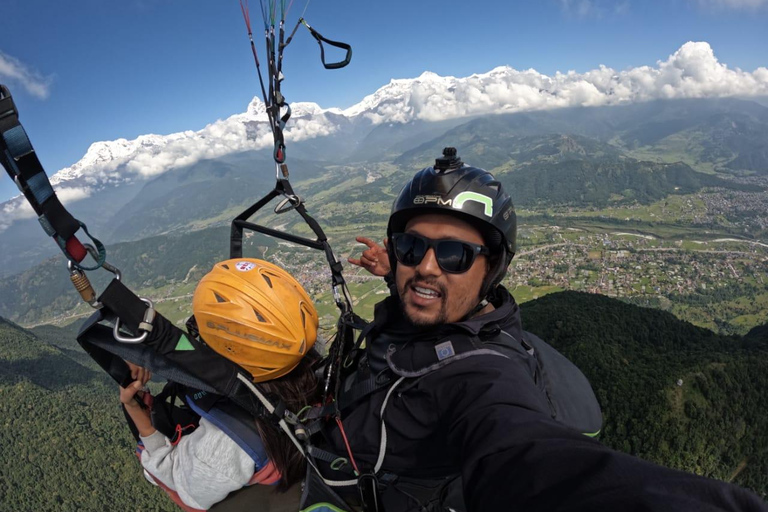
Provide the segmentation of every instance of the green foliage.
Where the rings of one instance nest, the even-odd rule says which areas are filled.
[[[0,318],[0,416],[2,423],[0,430],[0,448],[4,461],[0,468],[0,511],[52,510],[63,511],[99,511],[106,510],[147,511],[171,511],[177,509],[161,490],[145,482],[134,452],[135,444],[120,410],[116,385],[102,372],[83,366],[66,355],[63,350],[48,344],[30,332]],[[60,340],[60,344],[71,346],[76,341],[72,338]]]
[[[694,192],[705,186],[731,186],[720,179],[697,172],[684,163],[664,164],[626,159],[602,159],[585,158],[577,160],[567,160],[559,162],[530,164],[512,172],[498,175],[507,190],[513,190],[516,203],[521,206],[563,204],[604,208],[610,204],[622,201],[647,204],[673,194],[686,194]]]
[[[745,341],[738,337],[722,336],[679,320],[669,313],[630,305],[602,296],[575,292],[561,292],[522,305],[524,326],[549,342],[578,365],[589,379],[603,408],[605,423],[601,440],[609,446],[661,464],[736,483],[750,488],[761,494],[768,492],[768,473],[764,471],[768,458],[768,396],[768,344]]]
[[[602,296],[561,291],[522,305],[525,328],[544,338],[576,363],[589,379],[603,408],[605,423],[601,439],[609,446],[669,466],[733,482],[761,493],[768,492],[768,397],[763,390],[768,389],[768,325],[755,328],[744,338],[723,336],[681,321],[666,312],[642,308]],[[144,482],[133,452],[133,443],[118,406],[116,386],[78,351],[73,328],[38,327],[34,334],[0,318],[0,415],[4,424],[0,432],[0,448],[9,462],[0,467],[0,510],[104,510],[106,505],[115,510],[176,510],[160,490]],[[379,288],[371,288],[370,299],[375,300]]]

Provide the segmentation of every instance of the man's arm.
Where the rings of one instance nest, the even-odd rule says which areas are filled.
[[[463,383],[447,413],[450,418],[449,437],[452,445],[460,448],[465,500],[470,511],[520,510],[607,511],[632,510],[657,511],[768,511],[766,503],[752,493],[733,485],[662,467],[610,449],[598,442],[557,423],[534,401],[535,387],[523,377],[513,363],[497,358],[489,358],[472,374],[463,376]]]

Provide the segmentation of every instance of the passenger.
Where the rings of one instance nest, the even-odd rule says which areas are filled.
[[[194,293],[190,334],[194,335],[195,322],[203,341],[218,353],[249,371],[263,393],[280,398],[288,410],[297,411],[317,400],[318,388],[311,366],[318,325],[318,316],[312,301],[297,281],[282,269],[265,261],[249,259],[237,259],[217,263],[211,272],[202,278]],[[134,399],[141,391],[149,378],[149,372],[131,364],[134,383],[120,390],[120,399],[137,429],[143,444],[141,463],[153,481],[163,487],[179,505],[186,509],[206,510],[225,499],[232,492],[254,483],[275,484],[277,491],[285,491],[304,478],[306,465],[302,455],[271,420],[255,419],[255,426],[266,450],[270,463],[256,472],[253,458],[221,429],[203,417],[194,431],[173,442],[153,426],[149,410]],[[262,490],[256,490],[261,511],[284,509],[285,502],[298,504],[298,495],[285,500],[271,498]],[[268,506],[270,501],[283,503],[280,507]]]

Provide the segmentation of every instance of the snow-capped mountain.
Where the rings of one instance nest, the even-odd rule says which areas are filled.
[[[708,43],[687,43],[657,65],[617,71],[603,66],[585,73],[567,72],[548,76],[531,69],[519,71],[505,65],[484,73],[465,77],[441,76],[428,71],[413,79],[394,79],[348,109],[324,108],[314,103],[291,102],[292,114],[285,131],[290,163],[299,158],[311,163],[380,160],[391,161],[474,117],[570,107],[626,105],[660,99],[768,96],[768,68],[762,67],[750,73],[719,63]],[[71,211],[94,224],[103,223],[108,227],[127,222],[128,206],[139,207],[149,195],[157,201],[170,199],[160,194],[193,181],[183,173],[194,174],[214,162],[216,170],[234,179],[242,176],[240,153],[264,150],[267,161],[273,143],[263,102],[255,97],[243,112],[212,123],[197,131],[185,131],[167,135],[147,134],[132,140],[95,141],[80,161],[50,176],[59,197]],[[40,240],[32,237],[34,214],[21,196],[0,204],[0,236],[6,263],[11,257],[23,262],[36,252],[22,253]],[[445,142],[456,144],[453,134]],[[157,179],[167,176],[165,187]],[[173,218],[163,229],[171,229]]]
[[[386,123],[432,122],[492,113],[505,113],[577,106],[615,105],[657,99],[747,95],[755,96],[768,94],[768,68],[759,68],[752,73],[730,68],[718,61],[707,42],[689,42],[655,67],[646,66],[618,71],[603,66],[585,73],[558,73],[550,77],[532,70],[519,71],[507,66],[498,67],[487,73],[460,78],[427,72],[414,79],[395,79],[347,110],[325,109],[314,103],[291,103],[292,115],[286,130],[286,140],[290,143],[331,135],[346,127],[374,126]],[[79,162],[52,175],[51,182],[60,187],[88,187],[75,196],[88,195],[90,189],[151,178],[171,169],[236,152],[269,148],[272,142],[263,102],[255,97],[243,113],[213,122],[201,130],[180,132],[168,135],[144,135],[130,141],[125,139],[94,143]]]

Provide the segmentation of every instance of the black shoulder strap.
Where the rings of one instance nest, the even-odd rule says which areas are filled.
[[[25,197],[37,215],[40,223],[46,233],[54,239],[69,261],[77,265],[88,255],[86,249],[74,235],[82,227],[97,247],[99,255],[96,268],[104,262],[105,254],[103,244],[88,234],[84,224],[73,217],[60,202],[19,119],[18,111],[8,88],[0,83],[0,163]]]
[[[491,348],[487,348],[477,336],[461,333],[455,333],[433,344],[427,342],[407,343],[401,347],[389,347],[386,357],[389,367],[396,375],[408,378],[418,378],[438,370],[457,361],[476,356],[505,356],[498,351]]]

